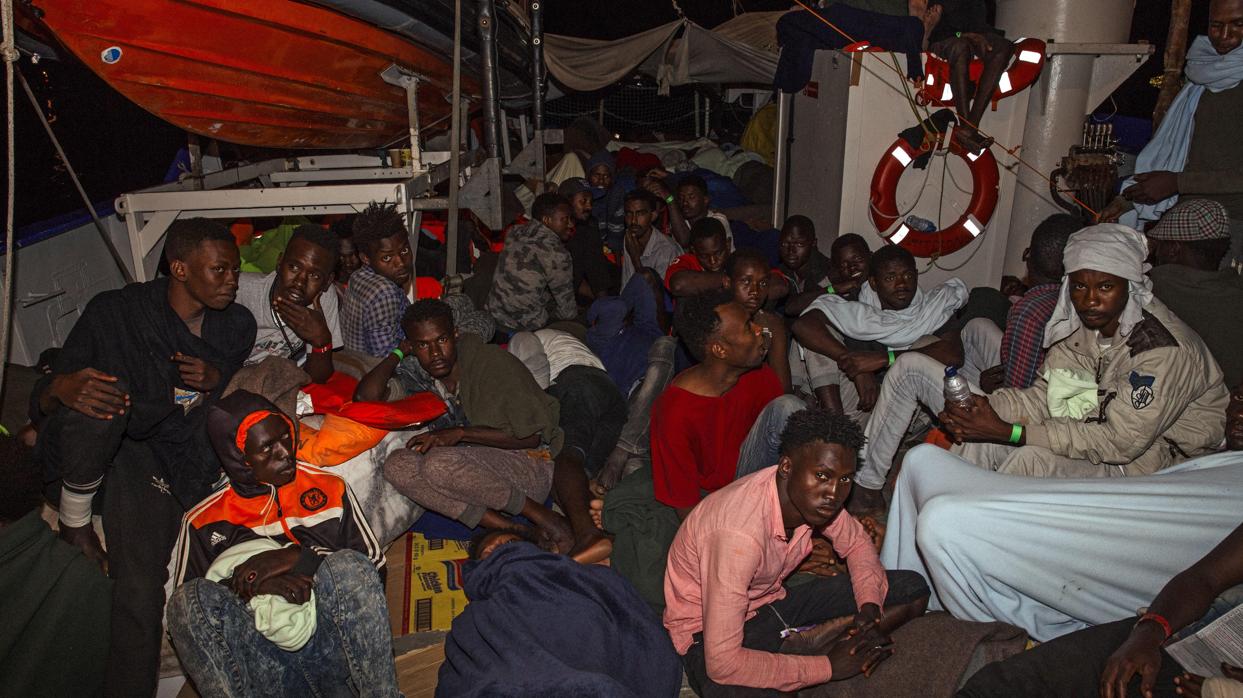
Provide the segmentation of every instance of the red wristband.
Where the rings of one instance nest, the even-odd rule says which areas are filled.
[[[1151,621],[1157,623],[1162,629],[1164,633],[1165,639],[1169,639],[1173,633],[1171,625],[1165,617],[1156,613],[1149,612],[1142,615],[1136,623],[1137,626],[1145,621]]]
[[[311,354],[321,354],[330,353],[333,349],[331,343],[321,347],[310,347],[308,351],[310,355]]]

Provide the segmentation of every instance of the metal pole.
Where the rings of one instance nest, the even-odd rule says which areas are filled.
[[[536,146],[536,167],[541,176],[547,171],[545,156],[543,132],[544,126],[544,85],[545,75],[543,33],[543,15],[542,0],[536,0],[531,3],[532,61],[532,108],[533,136]]]
[[[412,172],[417,173],[423,169],[421,154],[421,147],[420,126],[418,110],[418,86],[419,82],[417,77],[409,77],[406,88],[408,115],[410,130],[410,146]]]
[[[499,126],[498,73],[498,58],[496,41],[495,5],[494,0],[479,0],[478,27],[480,39],[480,51],[482,55],[482,76],[485,124],[484,135],[485,150],[488,158],[498,158],[500,151],[499,146],[502,135]]]
[[[457,246],[460,211],[459,207],[461,134],[462,130],[461,71],[461,8],[462,0],[455,0],[453,65],[452,82],[452,118],[450,138],[450,167],[448,213],[446,236],[446,278],[457,274]]]
[[[533,111],[533,127],[537,133],[544,129],[544,57],[543,34],[543,10],[541,1],[537,0],[531,3],[532,63]]]

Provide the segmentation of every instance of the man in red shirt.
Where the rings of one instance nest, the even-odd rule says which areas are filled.
[[[930,592],[922,577],[910,571],[885,571],[864,527],[842,508],[850,492],[863,433],[852,419],[823,410],[804,410],[791,415],[781,435],[781,455],[776,464],[741,479],[706,498],[683,522],[670,549],[666,575],[664,624],[683,661],[690,685],[702,697],[766,696],[866,673],[893,653],[887,633],[924,612]],[[782,583],[811,551],[813,531],[831,539],[837,554],[847,561],[849,574],[819,578],[791,588]],[[854,614],[845,626],[808,627]]]
[[[805,406],[800,399],[784,394],[776,373],[763,362],[770,342],[759,326],[752,321],[752,313],[735,300],[731,290],[691,295],[679,301],[674,326],[699,364],[677,375],[653,407],[651,426],[652,474],[655,500],[674,508],[683,519],[704,495],[777,461],[780,431],[789,415]]]

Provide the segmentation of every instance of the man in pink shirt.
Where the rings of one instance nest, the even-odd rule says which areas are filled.
[[[864,527],[841,507],[850,493],[863,433],[853,420],[821,410],[803,410],[792,415],[781,435],[781,455],[778,464],[740,479],[703,499],[684,521],[669,552],[666,575],[664,624],[683,662],[691,686],[701,697],[769,696],[867,672],[893,653],[887,633],[924,612],[930,591],[920,574],[908,571],[885,571]],[[837,554],[847,562],[850,574],[820,578],[788,588],[783,582],[811,552],[813,531],[830,538]],[[814,644],[824,649],[821,655],[780,654],[786,637],[832,619],[854,615],[842,633]]]

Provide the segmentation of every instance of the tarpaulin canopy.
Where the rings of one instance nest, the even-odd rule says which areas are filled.
[[[656,77],[663,94],[672,86],[693,83],[744,83],[771,84],[777,63],[774,25],[783,12],[746,13],[714,30],[707,30],[684,18],[623,39],[608,41],[585,39],[550,34],[545,36],[545,59],[551,75],[564,86],[575,91],[592,91],[604,88],[637,71]]]

